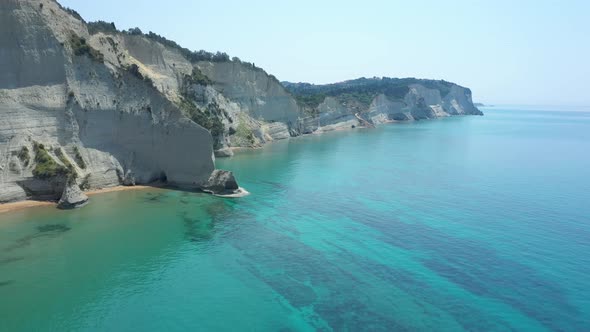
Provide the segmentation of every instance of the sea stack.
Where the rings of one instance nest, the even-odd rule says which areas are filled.
[[[70,209],[79,208],[87,204],[89,199],[87,195],[83,193],[75,179],[67,181],[67,182],[61,197],[58,203],[58,208],[63,209]]]

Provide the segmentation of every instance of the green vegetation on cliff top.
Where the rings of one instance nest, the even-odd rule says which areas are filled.
[[[89,33],[93,35],[99,33],[109,34],[113,35],[119,33],[132,36],[141,36],[159,43],[163,45],[177,50],[187,59],[191,62],[194,63],[201,61],[216,62],[229,62],[238,63],[248,68],[259,71],[264,71],[263,69],[258,67],[253,63],[246,62],[241,60],[237,57],[230,57],[227,53],[218,51],[214,53],[203,50],[196,51],[192,51],[181,46],[177,43],[153,32],[144,33],[140,28],[133,28],[126,30],[118,30],[114,22],[99,21],[87,23]],[[273,75],[269,75],[270,78],[278,82],[278,80]]]
[[[322,85],[317,85],[306,83],[298,83],[282,82],[283,86],[294,96],[299,104],[305,107],[315,109],[323,102],[326,97],[333,97],[343,103],[357,103],[366,109],[377,95],[383,94],[392,100],[402,100],[409,91],[410,84],[420,84],[428,88],[438,90],[443,98],[449,93],[453,83],[442,81],[428,80],[412,78],[385,78],[362,78],[338,83]]]

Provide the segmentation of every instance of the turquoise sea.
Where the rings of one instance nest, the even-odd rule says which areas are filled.
[[[72,212],[43,207],[0,215],[0,331],[405,331],[590,331],[590,112],[577,109],[496,107],[484,109],[485,117],[460,117],[309,136],[273,144],[218,162],[218,167],[234,171],[241,185],[253,194],[242,199],[223,199],[195,193],[158,189],[117,192],[94,196],[87,207]]]

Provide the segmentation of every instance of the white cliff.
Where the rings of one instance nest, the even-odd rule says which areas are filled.
[[[117,60],[117,52],[110,43],[91,37],[84,23],[67,12],[55,1],[8,0],[0,2],[0,202],[22,200],[27,198],[58,199],[64,190],[66,176],[41,177],[34,175],[40,164],[37,160],[34,144],[42,144],[54,163],[63,167],[70,165],[71,170],[83,181],[85,190],[122,184],[125,177],[133,177],[137,183],[148,183],[155,180],[164,180],[173,185],[195,187],[205,182],[214,169],[212,139],[208,131],[188,119],[172,101],[150,84],[129,72],[124,64]],[[81,158],[80,163],[68,161]]]
[[[215,156],[231,156],[234,147],[257,147],[269,142],[305,134],[392,122],[418,120],[456,115],[482,114],[473,104],[470,90],[449,82],[412,79],[361,79],[328,85],[281,83],[262,69],[221,53],[192,52],[154,33],[144,34],[138,28],[119,32],[114,25],[103,22],[87,23],[73,11],[65,9],[53,0],[2,0],[0,4],[0,203],[32,198],[57,200],[67,191],[73,198],[81,195],[67,186],[74,179],[83,190],[120,185],[145,184],[156,181],[178,186],[210,190]]]

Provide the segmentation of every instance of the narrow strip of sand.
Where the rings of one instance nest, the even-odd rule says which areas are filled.
[[[0,214],[24,209],[32,207],[41,206],[55,206],[56,204],[55,202],[45,201],[41,201],[25,200],[27,201],[22,201],[7,203],[0,204]]]
[[[125,191],[132,190],[148,189],[159,188],[158,186],[151,186],[137,185],[135,186],[118,186],[100,189],[85,192],[86,195],[91,196],[93,195],[111,192]]]
[[[0,214],[24,209],[32,207],[43,206],[56,206],[58,202],[50,201],[44,201],[26,200],[24,201],[13,202],[0,204]],[[118,186],[100,189],[85,192],[86,195],[91,196],[104,193],[121,191],[134,190],[146,189],[151,188],[156,188],[153,186]]]

